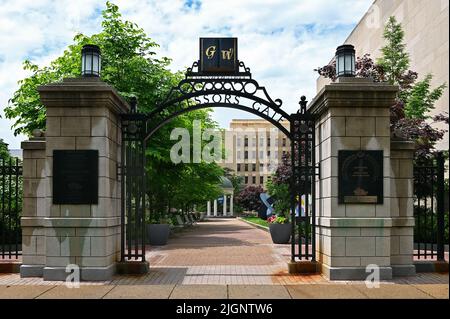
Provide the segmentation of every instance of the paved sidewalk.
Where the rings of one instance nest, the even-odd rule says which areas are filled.
[[[335,299],[432,299],[436,298],[443,299],[449,299],[448,285],[428,285],[383,284],[378,288],[369,289],[363,284],[306,284],[302,285],[82,285],[78,288],[69,288],[63,285],[47,285],[26,286],[20,285],[0,286],[0,299],[68,299],[194,299],[322,299],[326,298]]]
[[[427,273],[411,277],[400,277],[388,282],[383,282],[380,289],[367,289],[362,281],[329,281],[320,275],[288,275],[286,264],[290,257],[290,245],[273,245],[269,233],[235,219],[212,219],[178,233],[170,239],[168,245],[159,247],[148,247],[147,259],[150,263],[150,273],[142,275],[115,276],[112,281],[96,282],[82,282],[80,289],[69,289],[64,286],[64,282],[43,281],[42,278],[22,278],[17,274],[0,274],[0,298],[16,297],[31,298],[59,298],[66,297],[77,298],[81,297],[94,298],[202,298],[206,297],[225,298],[391,298],[399,297],[410,298],[448,298],[448,274]]]

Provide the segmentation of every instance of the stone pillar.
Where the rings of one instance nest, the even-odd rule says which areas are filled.
[[[223,196],[224,200],[223,201],[223,216],[226,217],[227,215],[227,196],[225,193]]]
[[[211,202],[209,201],[207,201],[207,216],[210,217],[211,215]]]
[[[120,125],[119,114],[127,112],[129,107],[113,88],[97,78],[80,78],[78,79],[66,79],[61,83],[47,85],[38,88],[41,99],[47,110],[46,149],[45,153],[47,189],[47,204],[42,219],[45,229],[46,258],[43,273],[44,280],[65,280],[67,274],[65,270],[67,265],[72,264],[79,266],[82,280],[108,280],[114,275],[116,262],[120,260],[120,185],[117,175],[117,166],[120,160]],[[99,150],[98,205],[57,205],[53,203],[52,192],[53,150]]]
[[[29,140],[21,143],[23,151],[23,205],[21,221],[22,233],[22,264],[20,268],[21,277],[33,277],[42,276],[46,260],[45,232],[44,223],[44,218],[47,214],[46,206],[47,184],[45,169],[45,153],[46,143],[44,137],[34,137]]]
[[[213,207],[214,211],[214,216],[217,217],[217,208],[218,210],[217,203],[217,198],[216,200],[215,198]]]
[[[316,159],[320,167],[321,177],[316,182],[316,254],[324,275],[333,280],[363,280],[367,278],[366,265],[375,264],[379,266],[381,279],[392,279],[391,252],[391,229],[397,222],[391,211],[391,148],[389,123],[390,115],[389,107],[394,104],[398,87],[382,83],[373,83],[370,79],[350,78],[340,78],[338,82],[324,87],[310,104],[310,111],[317,117],[315,130],[316,140]],[[338,204],[338,154],[338,150],[383,150],[383,189],[384,199],[383,204]]]
[[[395,276],[407,276],[414,275],[416,271],[413,261],[414,214],[413,175],[413,164],[415,145],[412,141],[393,141],[391,143],[391,156],[390,160],[391,166],[391,195],[390,200],[393,223],[391,230],[390,251],[391,249],[391,267]]]
[[[231,194],[230,197],[230,216],[234,216],[234,207],[233,198],[233,194]]]

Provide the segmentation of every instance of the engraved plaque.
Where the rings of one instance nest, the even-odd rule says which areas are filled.
[[[98,150],[53,150],[53,204],[98,204],[98,167],[99,163],[98,156]]]
[[[200,38],[200,71],[206,73],[235,73],[239,70],[237,55],[237,38]]]
[[[341,150],[338,154],[338,166],[339,170],[338,177],[338,196],[340,204],[358,203],[359,204],[379,204],[383,203],[383,151],[353,151]]]

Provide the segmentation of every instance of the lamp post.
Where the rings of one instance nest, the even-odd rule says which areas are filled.
[[[353,45],[342,45],[338,47],[337,46],[335,60],[336,58],[336,73],[337,77],[355,77],[355,50]]]
[[[101,69],[101,56],[100,49],[97,45],[84,45],[81,52],[82,56],[82,60],[81,75],[84,77],[99,77]]]

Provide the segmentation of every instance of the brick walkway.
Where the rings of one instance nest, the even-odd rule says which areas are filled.
[[[258,287],[312,285],[320,287],[324,285],[331,288],[336,286],[357,287],[363,286],[364,282],[352,281],[338,281],[330,282],[320,275],[288,275],[286,263],[290,257],[290,245],[273,245],[268,233],[235,219],[212,219],[175,234],[169,241],[168,245],[159,247],[148,247],[147,259],[150,263],[150,273],[145,275],[115,276],[112,281],[100,282],[82,282],[81,286],[130,286],[161,285],[161,287],[195,286],[200,284],[211,285],[246,287],[258,285]],[[402,286],[414,287],[422,285],[435,286],[447,286],[446,292],[448,297],[448,274],[418,274],[417,276],[396,278],[392,281],[383,283],[383,286]],[[22,278],[17,274],[0,274],[0,286],[44,285],[49,286],[63,285],[64,282],[44,281],[40,278]]]

